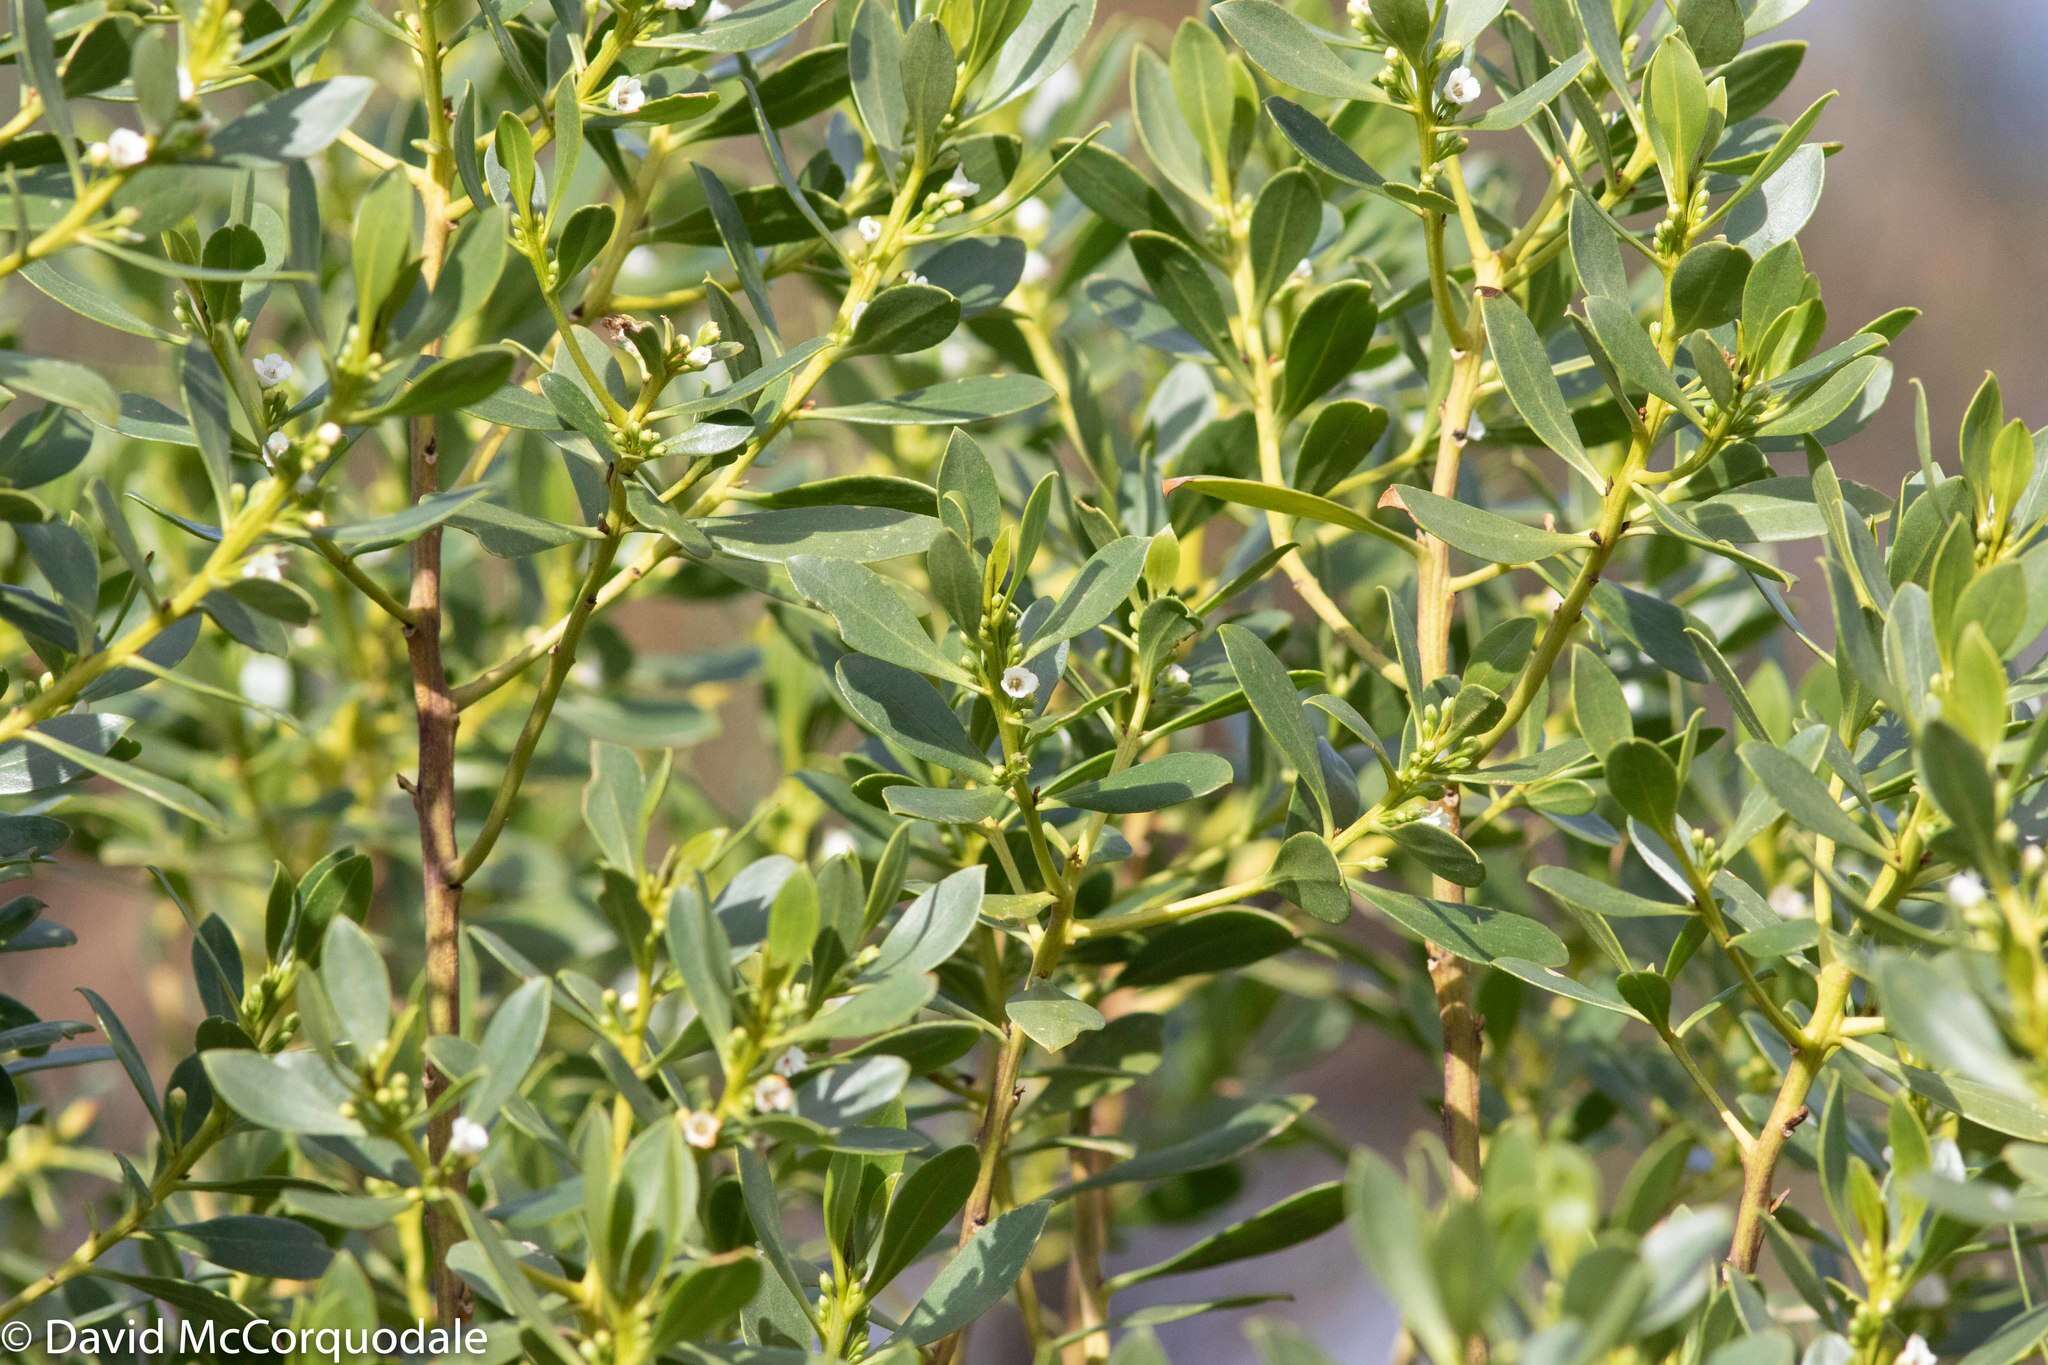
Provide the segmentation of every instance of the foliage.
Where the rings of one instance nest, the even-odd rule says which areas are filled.
[[[2,1319],[263,1321],[315,1331],[473,1319],[493,1360],[979,1360],[1021,1327],[1039,1360],[1163,1361],[1155,1327],[1267,1304],[1245,1332],[1263,1362],[1317,1361],[1269,1275],[1208,1299],[1140,1287],[1349,1231],[1417,1351],[1435,1361],[2016,1362],[2048,1337],[2037,1226],[2048,1205],[2048,891],[2040,848],[2048,459],[1988,379],[1949,454],[1920,398],[1918,466],[1892,489],[1845,477],[1833,455],[1887,400],[1905,307],[1853,329],[1831,319],[1796,239],[1823,188],[1825,104],[1773,114],[1805,49],[1766,37],[1799,0],[1352,0],[1349,8],[1228,0],[1162,33],[1081,0],[624,0],[610,7],[189,1],[172,8],[18,0],[4,46],[22,95],[5,124],[1,618],[22,641],[0,689],[0,866],[23,883],[57,866],[149,867],[188,960],[196,1029],[134,1032],[91,990],[64,1020],[0,996],[0,1195],[10,1211]],[[1442,1061],[1443,1089],[1365,1099],[1443,1121],[1400,1162],[1347,1147],[1295,1073],[1361,1038]],[[0,907],[0,948],[60,974],[75,938],[28,892]],[[126,1080],[150,1131],[124,1139],[81,1094]],[[1253,1163],[1295,1189],[1262,1209],[1238,1198]]]

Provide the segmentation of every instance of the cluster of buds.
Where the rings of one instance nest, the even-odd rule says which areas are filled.
[[[1402,766],[1401,775],[1406,782],[1427,784],[1436,775],[1462,771],[1470,767],[1479,755],[1477,737],[1461,736],[1453,732],[1454,721],[1451,707],[1439,702],[1430,702],[1424,706],[1417,720],[1417,741]]]
[[[343,1117],[357,1119],[373,1132],[395,1132],[409,1129],[416,1120],[419,1096],[415,1092],[411,1076],[401,1069],[378,1084],[367,1095],[343,1101],[338,1108]]]
[[[1662,257],[1675,258],[1683,253],[1689,242],[1694,223],[1703,219],[1709,211],[1710,201],[1707,188],[1703,185],[1694,190],[1686,205],[1671,207],[1653,230],[1652,247]]]
[[[123,171],[134,169],[147,162],[153,149],[152,141],[144,134],[127,128],[119,128],[110,133],[106,140],[92,143],[87,149],[86,158],[87,164],[95,168]]]

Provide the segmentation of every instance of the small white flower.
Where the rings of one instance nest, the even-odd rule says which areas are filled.
[[[691,348],[685,357],[686,363],[694,369],[704,369],[713,364],[716,358],[711,346],[699,345]]]
[[[324,422],[316,429],[315,438],[324,446],[331,447],[340,443],[344,435],[343,430],[337,422]]]
[[[1960,909],[1972,909],[1982,904],[1986,898],[1986,888],[1981,878],[1973,872],[1963,872],[1951,878],[1947,884],[1946,893],[1951,903]]]
[[[1937,1357],[1921,1334],[1915,1333],[1910,1336],[1905,1345],[1895,1357],[1894,1365],[1937,1365]]]
[[[1186,667],[1179,663],[1170,663],[1162,672],[1162,679],[1168,687],[1177,689],[1186,688],[1190,683],[1190,674]]]
[[[1026,255],[1020,274],[1020,282],[1027,285],[1034,285],[1042,282],[1051,275],[1051,264],[1047,257],[1035,250],[1029,250]]]
[[[290,665],[284,660],[272,655],[251,653],[238,672],[237,687],[243,697],[260,706],[281,709],[289,705],[293,695],[293,677]]]
[[[1938,1309],[1946,1306],[1950,1298],[1949,1287],[1944,1277],[1936,1273],[1929,1273],[1915,1280],[1904,1297],[1904,1304],[1921,1308]]]
[[[1484,439],[1488,429],[1478,414],[1474,413],[1469,416],[1466,427],[1468,441],[1476,441]]]
[[[957,338],[951,338],[939,346],[937,353],[937,359],[941,372],[949,377],[965,374],[973,360],[973,346]]]
[[[1014,700],[1023,700],[1034,695],[1038,686],[1038,679],[1032,671],[1020,665],[1013,665],[1003,672],[1000,682],[1002,692]]]
[[[487,1130],[480,1124],[466,1117],[459,1117],[454,1120],[448,1140],[447,1150],[452,1155],[465,1158],[473,1158],[482,1154],[488,1146],[489,1136]]]
[[[692,8],[695,0],[660,0],[660,8],[666,11],[675,12],[686,12]]]
[[[2048,853],[2038,844],[2030,844],[2022,849],[2020,863],[2022,870],[2030,874],[2039,871],[2048,860]]]
[[[835,826],[828,830],[820,837],[817,848],[817,857],[822,861],[828,861],[835,858],[857,854],[858,842],[849,830]]]
[[[861,238],[868,243],[873,243],[879,240],[882,232],[882,225],[880,220],[871,215],[865,215],[858,220],[857,230]]]
[[[716,1115],[708,1111],[694,1110],[685,1112],[681,1117],[682,1133],[687,1144],[703,1151],[717,1146],[721,1125]]]
[[[1449,830],[1450,826],[1450,817],[1447,811],[1439,804],[1432,803],[1423,815],[1418,818],[1418,823],[1425,824],[1441,829]]]
[[[1768,898],[1769,907],[1783,919],[1794,920],[1807,918],[1811,913],[1810,901],[1804,893],[1790,886],[1781,886],[1773,889]]]
[[[728,17],[732,12],[731,8],[721,0],[710,0],[702,17],[703,22],[708,23],[714,22]]]
[[[1313,267],[1311,261],[1305,258],[1296,265],[1291,273],[1294,279],[1307,281],[1313,279]]]
[[[180,100],[184,101],[192,99],[196,93],[196,85],[189,71],[184,65],[180,64],[177,69],[177,87]]]
[[[1370,15],[1369,0],[1347,0],[1346,11],[1350,18],[1355,20],[1368,19]]]
[[[284,577],[284,561],[281,553],[274,549],[260,552],[250,557],[242,568],[241,575],[244,579],[261,579],[274,582],[282,582]]]
[[[1041,199],[1034,197],[1023,200],[1014,211],[1014,220],[1018,230],[1034,235],[1042,233],[1051,225],[1051,211]]]
[[[629,115],[641,109],[645,102],[645,93],[641,82],[636,78],[629,76],[621,76],[614,81],[609,90],[607,100],[609,107],[616,112]]]
[[[956,169],[941,188],[941,194],[950,199],[968,199],[979,191],[980,185],[966,176],[963,171]]]
[[[264,441],[264,450],[272,461],[281,457],[291,448],[291,438],[283,431],[274,431]]]
[[[786,1078],[794,1075],[803,1070],[808,1064],[808,1058],[802,1047],[792,1046],[784,1051],[775,1061],[774,1069],[777,1074]]]
[[[269,388],[285,383],[294,373],[292,362],[280,353],[272,352],[258,358],[252,362],[252,367],[262,387]]]
[[[925,285],[929,283],[928,277],[924,276],[913,269],[908,269],[903,272],[902,283],[909,285]]]
[[[1932,1140],[1930,1154],[1930,1171],[1940,1178],[1959,1183],[1967,1180],[1967,1171],[1957,1143],[1952,1138],[1940,1137]]]
[[[1451,72],[1445,83],[1443,93],[1450,102],[1459,106],[1469,105],[1480,98],[1482,91],[1481,82],[1469,67],[1459,66]]]
[[[795,1100],[794,1093],[788,1081],[781,1075],[772,1074],[764,1077],[755,1084],[752,1093],[753,1104],[756,1111],[761,1113],[788,1112],[794,1108]]]
[[[150,141],[140,132],[124,128],[115,130],[106,140],[104,160],[117,169],[129,169],[140,165],[148,159],[150,152]]]
[[[849,326],[857,328],[868,307],[867,301],[856,301],[849,310],[848,316]]]
[[[640,1001],[638,990],[630,988],[620,992],[618,999],[619,1009],[623,1015],[630,1016],[638,1010]]]
[[[302,473],[294,482],[294,493],[302,498],[312,493],[317,488],[317,483],[311,475]],[[307,515],[310,522],[315,517],[321,518],[320,524],[324,524],[324,515],[315,509]]]

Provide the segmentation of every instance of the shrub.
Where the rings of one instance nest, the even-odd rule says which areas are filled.
[[[1891,489],[1842,477],[1831,455],[1889,396],[1887,348],[1916,312],[1833,324],[1795,238],[1821,194],[1825,104],[1774,115],[1804,47],[1761,40],[1796,1],[1352,0],[1348,10],[1230,0],[1164,34],[1079,0],[419,5],[17,4],[5,47],[24,94],[7,123],[0,499],[12,546],[0,615],[22,638],[0,713],[0,858],[47,891],[47,866],[150,867],[198,1024],[131,1031],[93,991],[63,1020],[0,996],[5,1306],[53,1358],[62,1332],[139,1313],[218,1333],[476,1327],[425,1349],[504,1360],[996,1359],[1020,1324],[1039,1360],[1163,1361],[1156,1325],[1267,1304],[1246,1331],[1264,1362],[1320,1360],[1257,1269],[1227,1297],[1189,1301],[1140,1286],[1296,1246],[1342,1224],[1430,1360],[2014,1363],[2048,1336],[2035,1225],[2048,1205],[2048,991],[2039,846],[2048,461],[1987,381],[1949,454],[1920,402],[1918,469]],[[1442,1118],[1401,1165],[1346,1145],[1293,1075],[1363,1037],[1441,1060],[1441,1091],[1377,1084],[1363,1103]],[[72,938],[31,890],[0,907],[0,948],[65,977]],[[88,1096],[125,1075],[149,1128],[123,1135]],[[1254,1211],[1237,1198],[1253,1162],[1300,1188]]]

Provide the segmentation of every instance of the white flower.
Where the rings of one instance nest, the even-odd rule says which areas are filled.
[[[1447,811],[1439,804],[1432,803],[1425,812],[1418,819],[1418,823],[1426,824],[1441,829],[1449,830],[1450,826],[1450,817]]]
[[[858,842],[849,830],[835,827],[828,830],[820,837],[817,848],[817,857],[826,862],[834,858],[858,854]]]
[[[660,8],[666,11],[675,12],[686,12],[692,8],[695,0],[660,0]]]
[[[329,447],[335,446],[342,441],[344,434],[342,429],[338,423],[330,421],[322,423],[316,430],[315,437],[323,445]]]
[[[2029,844],[2021,850],[2020,864],[2023,871],[2030,873],[2040,870],[2048,860],[2048,853],[2038,844]]]
[[[1972,909],[1982,904],[1986,898],[1986,888],[1981,878],[1973,872],[1963,872],[1951,878],[1947,884],[1946,893],[1951,903],[1960,909]]]
[[[1035,250],[1029,250],[1026,256],[1020,274],[1020,283],[1029,285],[1041,283],[1051,275],[1051,263],[1043,254]]]
[[[1768,899],[1769,907],[1782,918],[1789,920],[1804,919],[1810,915],[1811,909],[1808,897],[1796,888],[1789,886],[1780,886],[1772,890]]]
[[[483,1153],[487,1147],[489,1139],[488,1131],[480,1124],[466,1117],[459,1117],[454,1120],[448,1140],[447,1151],[456,1157],[473,1158]]]
[[[781,1075],[772,1074],[762,1078],[753,1088],[752,1097],[755,1110],[762,1113],[787,1112],[794,1108],[795,1100],[794,1093],[788,1081]]]
[[[858,220],[857,230],[861,238],[868,243],[873,243],[879,240],[882,232],[882,225],[880,220],[871,215],[865,215]]]
[[[774,1069],[777,1074],[785,1078],[796,1074],[804,1069],[808,1063],[808,1058],[802,1047],[792,1046],[785,1050],[775,1061]]]
[[[609,107],[616,112],[629,115],[641,109],[645,102],[645,93],[641,82],[636,78],[629,76],[621,76],[614,81],[609,90],[607,100]]]
[[[276,582],[284,581],[284,561],[280,552],[274,549],[260,552],[250,557],[242,569],[241,576],[245,579],[260,579]]]
[[[848,317],[849,326],[857,328],[868,306],[867,300],[855,302],[849,310]]]
[[[1005,695],[1015,700],[1022,700],[1034,695],[1038,686],[1038,679],[1032,671],[1019,665],[1014,665],[1004,670],[1000,680],[1001,688]]]
[[[709,1111],[694,1110],[684,1112],[680,1118],[684,1140],[692,1147],[702,1150],[712,1149],[717,1144],[721,1126],[719,1119]]]
[[[1940,1137],[1932,1140],[1930,1154],[1930,1170],[1940,1178],[1959,1183],[1967,1180],[1967,1172],[1957,1143],[1952,1138]]]
[[[1347,0],[1346,11],[1348,16],[1355,20],[1366,19],[1370,18],[1370,11],[1369,0]]]
[[[265,440],[263,448],[272,461],[282,456],[291,448],[291,438],[282,431],[274,431]]]
[[[956,376],[965,373],[973,361],[973,348],[968,342],[952,337],[940,345],[937,352],[937,359],[941,372],[948,376]]]
[[[1043,232],[1051,225],[1051,211],[1041,199],[1034,197],[1025,200],[1018,205],[1014,213],[1015,224],[1020,231],[1036,235]]]
[[[1190,674],[1186,667],[1179,663],[1170,663],[1162,672],[1162,679],[1168,687],[1178,689],[1187,687],[1190,682]]]
[[[731,8],[721,0],[710,0],[702,17],[702,22],[709,23],[728,17],[732,12]]]
[[[1921,1334],[1915,1333],[1910,1336],[1905,1345],[1895,1357],[1894,1365],[1937,1365],[1937,1357]]]
[[[714,363],[716,357],[711,347],[706,345],[699,345],[691,348],[685,357],[686,363],[695,369],[705,369]]]
[[[293,695],[293,677],[290,665],[284,660],[272,655],[250,653],[238,672],[237,687],[243,697],[260,706],[281,709],[289,705]]]
[[[1480,80],[1469,67],[1459,66],[1451,72],[1444,85],[1443,93],[1450,102],[1459,106],[1469,105],[1479,99],[1482,92]]]
[[[1313,278],[1313,267],[1311,261],[1305,258],[1294,267],[1292,274],[1293,278],[1300,280],[1309,280]]]
[[[928,277],[924,276],[913,269],[908,269],[903,272],[902,283],[909,285],[925,285],[929,283]]]
[[[1044,134],[1058,116],[1080,92],[1081,80],[1078,72],[1072,64],[1058,68],[1037,90],[1020,117],[1020,129],[1027,137],[1035,138]]]
[[[639,995],[636,989],[629,988],[619,993],[618,1003],[621,1013],[629,1016],[638,1010],[640,1001]]]
[[[140,165],[147,160],[150,153],[150,142],[144,135],[136,131],[123,128],[114,131],[104,144],[96,144],[105,148],[102,159],[117,169],[129,169]]]
[[[294,372],[292,362],[280,353],[272,352],[258,358],[252,362],[252,367],[262,387],[270,389],[289,380]]]
[[[963,171],[956,169],[941,188],[941,193],[947,198],[964,200],[976,194],[981,186],[966,176]]]
[[[1473,441],[1482,440],[1487,432],[1487,427],[1477,413],[1473,413],[1468,418],[1466,426],[1467,439]]]
[[[177,85],[180,101],[191,100],[196,93],[196,85],[189,71],[184,65],[180,64],[177,69]]]

